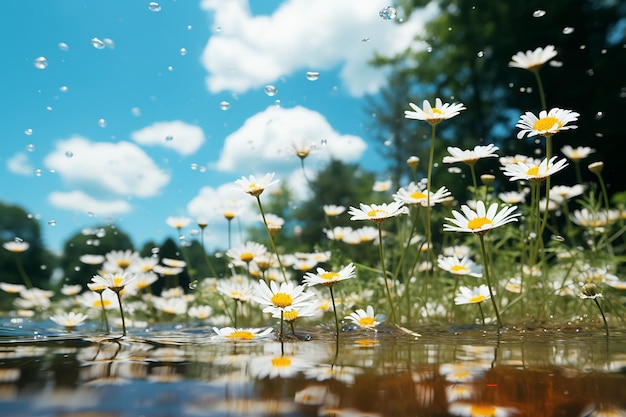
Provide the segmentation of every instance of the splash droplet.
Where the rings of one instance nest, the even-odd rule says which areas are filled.
[[[148,9],[153,12],[160,12],[162,9],[159,3],[155,2],[150,2],[148,5]]]
[[[35,174],[37,177],[41,177],[42,173],[42,170],[41,169],[37,169],[35,170]]]
[[[595,120],[600,120],[602,119],[604,115],[602,111],[598,111],[595,115]]]
[[[278,91],[278,90],[275,86],[271,85],[266,85],[264,89],[266,95],[272,97],[276,95]]]
[[[328,140],[325,138],[321,140],[321,146],[326,146],[328,144]]]
[[[538,18],[542,17],[546,15],[546,11],[544,10],[538,9],[533,12],[533,17]]]
[[[39,56],[41,57],[37,57],[33,62],[33,66],[34,64],[35,68],[40,69],[42,70],[47,68],[48,66],[48,62],[46,58],[42,56]]]
[[[98,124],[101,128],[105,128],[107,125],[107,123],[105,119],[102,118],[98,120]]]
[[[29,152],[33,152],[35,150],[35,146],[33,144],[30,144],[26,145],[25,149]]]
[[[33,131],[32,128],[28,128],[24,131],[25,135],[29,135],[28,136],[32,135]]]
[[[308,71],[307,73],[306,71],[306,76],[307,80],[311,81],[315,81],[319,79],[320,73],[316,71]]]
[[[58,44],[58,48],[62,51],[66,52],[69,51],[69,47],[67,43],[62,42]]]
[[[192,171],[193,170],[197,170],[198,168],[198,164],[196,163],[191,163],[190,167]]]
[[[575,29],[572,27],[564,27],[562,31],[563,34],[568,35],[574,33]]]
[[[142,116],[141,115],[141,109],[137,107],[133,107],[131,110],[131,114],[136,117]]]
[[[197,288],[198,284],[198,280],[194,280],[189,283],[189,289],[194,290]]]
[[[68,87],[65,85],[61,86],[59,89],[60,91],[65,93],[66,92],[68,91]]]
[[[484,51],[479,51],[477,54],[478,57],[480,58],[484,57]]]
[[[166,142],[170,142],[173,141],[174,137],[173,139],[173,136],[169,135],[167,136],[166,136],[165,140]]]
[[[225,111],[229,109],[230,109],[231,105],[228,101],[221,101],[219,104],[221,110]]]
[[[46,223],[48,223],[48,225],[53,227],[56,226],[56,220],[50,220]]]
[[[181,56],[185,56],[187,53],[187,49],[183,47],[184,48],[180,48],[179,52]]]
[[[395,8],[391,6],[387,6],[380,10],[379,15],[381,17],[385,20],[392,20],[396,18],[397,16],[397,12]]]
[[[101,40],[97,38],[92,38],[91,41],[92,46],[97,49],[103,49],[106,47],[105,43]]]
[[[72,158],[74,155],[72,151],[67,151],[66,150],[65,155],[67,158]]]

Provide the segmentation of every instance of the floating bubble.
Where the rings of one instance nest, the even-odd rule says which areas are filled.
[[[32,135],[33,131],[32,128],[28,128],[24,131],[25,135],[29,135],[28,136]]]
[[[381,17],[385,20],[392,20],[396,18],[397,16],[397,10],[393,7],[391,6],[387,6],[385,7],[379,11],[379,16]]]
[[[48,223],[48,225],[53,227],[56,226],[56,221],[54,220],[50,220],[46,223]]]
[[[194,290],[197,288],[198,284],[198,280],[194,280],[190,282],[188,286],[189,286],[189,289]]]
[[[68,91],[68,87],[65,85],[61,86],[59,89],[60,91],[65,93],[66,92]]]
[[[361,42],[366,43],[364,42],[369,42],[370,40],[370,38],[368,37],[364,38],[363,39],[362,37]]]
[[[198,168],[198,164],[196,163],[191,163],[190,167],[192,171],[193,170],[197,170]]]
[[[193,26],[192,28],[192,25],[187,25],[187,30],[192,30]]]
[[[602,111],[598,111],[595,115],[595,119],[598,120],[602,119],[604,115]]]
[[[278,90],[275,86],[271,85],[266,85],[264,89],[266,95],[271,97],[276,95],[278,91]]]
[[[79,272],[81,269],[81,267],[77,265],[77,266],[74,267],[74,271]]]
[[[113,49],[115,48],[115,44],[114,41],[109,38],[104,38],[103,41],[106,47],[111,48],[109,49]]]
[[[35,174],[37,177],[41,177],[42,173],[42,170],[41,169],[37,169],[35,170]]]
[[[166,136],[165,140],[166,142],[170,142],[173,141],[174,137],[173,139],[173,136],[169,135],[167,136]]]
[[[72,158],[74,155],[72,151],[67,151],[66,150],[65,155],[67,158]]]
[[[58,48],[62,51],[66,52],[69,51],[69,47],[67,43],[62,42],[58,44]]]
[[[136,117],[142,116],[141,115],[141,109],[137,107],[133,107],[132,109],[131,107],[131,114]]]
[[[568,35],[574,33],[575,29],[572,27],[564,27],[562,31],[563,34]]]
[[[319,79],[320,73],[316,71],[308,71],[307,73],[306,71],[306,76],[307,80],[311,81],[315,81]]]
[[[48,62],[46,58],[42,56],[39,56],[41,57],[37,57],[33,62],[33,66],[34,64],[35,68],[40,69],[42,70],[47,68],[48,66]]]
[[[98,124],[101,128],[105,128],[107,125],[107,123],[105,119],[102,118],[98,120]]]
[[[183,47],[181,48],[180,48],[179,52],[181,56],[185,56],[187,53],[187,49]]]
[[[322,139],[320,143],[321,143],[321,146],[326,146],[328,142],[329,141],[325,138],[323,139]]]
[[[98,38],[92,38],[91,41],[91,45],[95,48],[100,50],[105,48],[106,46],[106,45],[103,41]]]
[[[148,9],[153,12],[160,12],[162,9],[159,3],[155,2],[150,2],[148,5]]]
[[[225,111],[229,109],[230,109],[231,105],[228,101],[221,101],[219,104],[221,110]]]
[[[51,106],[46,106],[46,110],[48,111],[52,111],[53,109],[53,107]]]
[[[480,58],[484,57],[484,51],[479,51],[477,54],[478,57]]]
[[[538,9],[533,12],[533,17],[538,18],[542,17],[546,15],[546,11],[544,10]]]
[[[173,66],[168,66],[167,68],[169,72],[172,72],[173,70]]]
[[[26,145],[25,149],[29,152],[33,152],[35,150],[35,146],[33,144],[30,144]]]

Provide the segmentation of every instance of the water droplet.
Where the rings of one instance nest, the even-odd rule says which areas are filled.
[[[563,34],[568,35],[574,33],[575,29],[572,27],[564,27],[562,31]]]
[[[171,72],[173,71],[173,66],[168,66],[167,69],[170,73]]]
[[[159,3],[155,2],[150,2],[148,5],[148,9],[153,12],[160,12],[162,9]]]
[[[370,38],[368,37],[364,38],[363,39],[362,37],[361,42],[365,43],[370,41]]]
[[[72,151],[67,151],[66,150],[65,155],[67,158],[72,158],[74,155]]]
[[[133,107],[132,109],[131,107],[131,114],[136,117],[142,116],[141,115],[141,109],[137,107]]]
[[[46,223],[48,223],[48,225],[53,227],[56,226],[56,221],[54,220],[50,220]]]
[[[105,43],[101,40],[97,38],[92,38],[91,41],[92,46],[97,49],[103,49],[106,47]]]
[[[484,57],[484,51],[479,51],[477,54],[478,57],[480,58]]]
[[[546,11],[544,10],[538,9],[533,12],[533,17],[538,18],[542,17],[546,15]]]
[[[430,53],[434,50],[433,49],[432,46],[428,46],[426,49],[427,52]]]
[[[42,56],[39,56],[41,57],[37,57],[33,62],[33,66],[34,64],[35,68],[40,69],[42,70],[47,68],[48,66],[48,62],[46,58]]]
[[[198,168],[198,164],[196,163],[191,163],[190,167],[192,171],[193,170],[197,170]]]
[[[42,170],[41,169],[37,169],[35,170],[35,174],[37,177],[41,177],[42,173]]]
[[[58,48],[62,51],[66,52],[69,51],[69,47],[67,43],[62,42],[58,44]]]
[[[48,111],[52,111],[53,109],[53,107],[51,106],[46,106],[46,110]]]
[[[321,146],[326,146],[328,144],[328,140],[325,138],[321,140]]]
[[[306,76],[307,80],[311,81],[315,81],[319,79],[320,73],[316,71],[308,71],[307,73],[306,71]]]
[[[65,85],[61,86],[59,89],[60,91],[65,93],[66,92],[68,91],[68,87]]]
[[[219,104],[221,110],[225,111],[229,109],[231,106],[231,104],[227,101],[221,101]]]
[[[380,10],[379,12],[379,16],[383,18],[385,20],[392,20],[396,18],[397,16],[397,12],[395,8],[391,6],[387,6]]]
[[[101,128],[105,128],[107,125],[107,123],[105,119],[102,118],[98,120],[98,124]]]
[[[166,136],[165,140],[166,142],[170,142],[173,141],[174,137],[173,139],[173,136],[169,135],[167,136]]]
[[[559,235],[556,235],[552,237],[554,241],[562,242],[566,240],[565,239],[564,237]]]
[[[115,48],[115,44],[114,41],[109,38],[104,38],[103,41],[106,47],[111,48],[109,49],[113,49]]]
[[[602,119],[603,117],[603,113],[602,111],[598,111],[595,115],[595,119],[598,120]]]
[[[77,266],[74,267],[74,271],[79,272],[81,269],[81,267],[77,265]]]
[[[192,28],[192,25],[187,25],[187,30],[192,30],[193,26]]]
[[[47,270],[48,266],[47,268],[47,265],[42,265],[44,264],[40,265],[40,269],[43,270]]]
[[[32,135],[33,131],[32,128],[28,128],[24,131],[25,135],[29,135],[28,136]]]
[[[96,217],[95,213],[90,211],[86,214],[88,214],[88,217]]]
[[[198,280],[194,280],[189,283],[189,289],[194,290],[197,288],[198,284]]]
[[[33,144],[30,144],[26,145],[25,149],[29,152],[33,152],[35,150],[35,146]]]
[[[184,48],[180,48],[179,52],[181,56],[185,56],[187,53],[187,49],[183,47]]]
[[[278,90],[275,86],[271,85],[266,85],[264,89],[266,95],[272,97],[276,95],[278,91]]]
[[[392,145],[392,141],[390,140],[385,140],[384,142],[384,146],[388,147]]]

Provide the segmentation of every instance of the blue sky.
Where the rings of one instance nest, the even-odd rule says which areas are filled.
[[[177,233],[164,223],[168,216],[202,217],[209,221],[206,238],[209,246],[225,248],[226,222],[220,214],[223,203],[236,200],[247,206],[255,201],[234,187],[234,181],[242,176],[276,172],[276,178],[289,183],[296,191],[305,189],[298,158],[293,153],[294,142],[315,144],[315,150],[307,164],[314,171],[332,156],[348,162],[359,162],[371,170],[382,164],[369,130],[372,120],[365,112],[365,95],[376,93],[385,83],[385,73],[366,64],[375,52],[392,53],[413,44],[427,14],[417,14],[402,24],[381,18],[378,13],[389,2],[374,0],[249,0],[161,0],[157,6],[148,1],[6,0],[0,18],[3,51],[0,135],[5,139],[0,158],[0,201],[21,206],[41,222],[45,245],[57,251],[68,237],[85,228],[112,222],[130,235],[137,247],[150,239],[158,242]],[[257,213],[252,209],[242,217],[253,221]],[[307,79],[307,72],[320,72],[317,80]],[[267,94],[267,86],[274,86],[275,94]]]

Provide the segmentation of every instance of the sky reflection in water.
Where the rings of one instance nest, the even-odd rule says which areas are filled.
[[[556,416],[598,415],[594,411],[623,413],[626,407],[626,334],[614,335],[609,345],[600,333],[580,333],[576,329],[533,332],[509,329],[498,339],[492,331],[473,328],[419,330],[424,336],[418,339],[390,329],[375,333],[361,330],[342,333],[337,353],[333,334],[319,328],[309,329],[313,340],[217,342],[210,328],[181,329],[153,328],[121,338],[63,334],[36,327],[37,323],[12,323],[6,320],[0,328],[0,407],[3,416],[86,415],[80,413],[97,412],[104,415],[196,416],[256,415],[369,416],[437,415]]]

